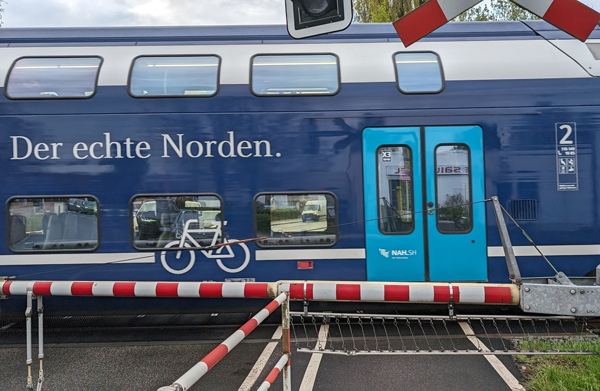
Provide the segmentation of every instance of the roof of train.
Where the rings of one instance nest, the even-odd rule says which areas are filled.
[[[299,40],[295,40],[288,35],[285,25],[241,26],[189,26],[167,27],[106,27],[84,28],[0,28],[0,46],[30,46],[63,44],[115,44],[120,45],[151,44],[186,43],[190,44],[209,43],[221,44],[294,42],[299,43],[338,42],[378,42],[399,41],[399,38],[391,24],[366,24],[354,23],[345,31]],[[521,21],[519,22],[458,22],[448,23],[427,36],[422,40],[437,41],[507,40],[514,39],[574,39],[570,36],[545,21]],[[597,26],[589,37],[593,39],[600,39],[600,28]]]

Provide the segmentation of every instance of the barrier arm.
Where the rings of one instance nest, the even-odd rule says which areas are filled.
[[[251,319],[227,339],[172,384],[171,386],[162,387],[157,391],[187,391],[192,386],[201,378],[218,362],[226,355],[246,337],[276,309],[284,303],[288,298],[288,292],[283,292],[274,300]]]
[[[268,391],[272,385],[283,369],[285,367],[287,367],[290,359],[288,355],[283,355],[257,391]],[[285,383],[285,378],[284,381]]]

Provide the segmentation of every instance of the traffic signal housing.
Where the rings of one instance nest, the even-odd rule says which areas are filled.
[[[286,15],[288,31],[293,38],[300,39],[323,34],[344,30],[349,26],[352,20],[353,14],[352,0],[286,0]]]

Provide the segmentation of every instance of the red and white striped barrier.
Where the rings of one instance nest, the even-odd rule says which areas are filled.
[[[27,295],[27,287],[32,284],[34,296],[88,296],[111,297],[168,297],[191,298],[273,298],[280,293],[290,290],[290,300],[348,301],[427,303],[497,304],[514,305],[519,304],[519,287],[513,284],[435,283],[404,283],[308,282],[288,281],[276,283],[245,283],[233,282],[227,283],[205,282],[130,282],[100,281],[96,282],[84,281],[0,281],[0,295]]]
[[[576,0],[510,0],[564,31],[583,41],[587,39],[600,20],[600,13]],[[394,23],[393,24],[406,48],[415,42],[443,25],[449,21],[480,2],[482,0],[430,0]]]
[[[290,359],[288,355],[283,355],[257,391],[268,391],[283,369],[286,364],[289,364]]]
[[[91,296],[114,297],[168,297],[191,298],[274,298],[276,289],[275,285],[266,283],[244,283],[182,282],[131,282],[99,281],[95,282],[85,281],[55,281],[51,282],[41,281],[0,281],[0,294],[9,295],[26,295],[28,286],[33,283],[33,294],[49,296]]]
[[[420,303],[496,304],[519,305],[519,288],[513,284],[436,283],[350,283],[328,282],[282,282],[279,286],[279,292],[290,291],[290,300],[300,300],[335,301],[397,302]]]
[[[393,25],[406,48],[415,42],[443,25],[449,21],[483,0],[430,0],[423,5],[401,18],[393,24]]]
[[[287,293],[282,293],[268,305],[260,311],[251,319],[216,348],[212,351],[193,367],[173,383],[170,387],[176,390],[180,389],[186,391],[202,377],[218,362],[245,338],[275,310],[287,300]]]
[[[572,35],[582,41],[585,41],[589,36],[600,20],[600,14],[591,8],[576,0],[512,0],[513,2],[526,9],[562,30]]]

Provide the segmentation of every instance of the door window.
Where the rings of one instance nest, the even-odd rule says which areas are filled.
[[[435,150],[436,170],[436,181],[437,227],[440,233],[462,233],[469,232],[472,228],[472,219],[471,204],[470,151],[468,146],[464,144],[448,144],[446,145],[438,145]]]
[[[380,231],[385,234],[406,234],[412,232],[414,228],[413,213],[414,212],[412,158],[411,149],[407,146],[396,145],[378,147],[377,155],[378,175],[378,218]]]

